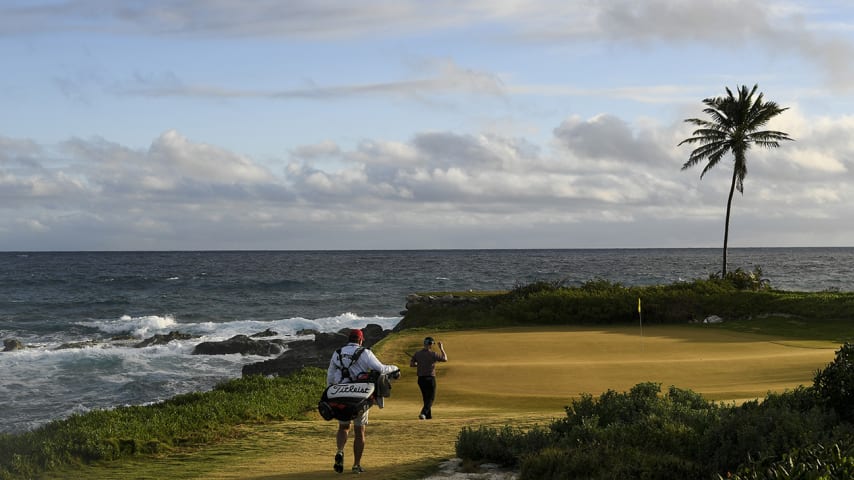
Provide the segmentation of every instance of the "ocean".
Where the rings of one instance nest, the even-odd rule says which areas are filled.
[[[267,357],[232,355],[210,356],[190,355],[198,342],[223,340],[240,333],[249,335],[269,329],[286,341],[304,338],[296,333],[303,329],[334,331],[375,323],[391,329],[400,321],[407,294],[426,291],[499,290],[542,280],[563,280],[568,286],[601,279],[628,285],[666,284],[702,278],[720,270],[721,249],[588,249],[574,250],[301,251],[169,252],[0,252],[0,340],[19,339],[27,348],[0,353],[0,433],[16,433],[36,428],[52,420],[95,409],[158,402],[182,393],[207,390],[227,379],[239,377],[243,364],[261,361]],[[795,291],[854,290],[854,248],[730,248],[727,268],[752,270],[758,265],[775,288]],[[198,337],[165,345],[135,348],[134,344],[150,336],[177,331]]]

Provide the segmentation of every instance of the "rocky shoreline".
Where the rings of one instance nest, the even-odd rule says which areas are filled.
[[[284,376],[306,367],[326,368],[332,351],[347,343],[348,328],[338,332],[328,333],[306,330],[296,332],[299,337],[313,335],[315,339],[286,340],[278,338],[268,339],[279,334],[269,329],[249,335],[237,335],[222,341],[201,342],[194,347],[192,355],[213,355],[236,354],[276,357],[271,359],[244,365],[241,374],[245,376],[251,375]],[[164,345],[176,340],[189,340],[197,337],[177,331],[173,331],[168,334],[157,334],[141,341],[128,337],[114,337],[111,342],[136,348],[143,348],[155,345]],[[370,347],[389,334],[392,330],[385,330],[378,324],[369,324],[362,329],[365,336],[364,346]],[[3,352],[10,352],[29,348],[18,339],[3,339]],[[94,342],[77,342],[60,345],[56,350],[91,347],[98,344]]]
[[[287,349],[274,359],[244,365],[242,369],[242,376],[255,375],[284,376],[306,367],[327,368],[333,351],[347,343],[348,328],[335,333],[327,333],[312,331],[306,331],[298,332],[302,335],[314,334],[314,340],[297,340],[287,344]],[[385,330],[378,324],[369,324],[362,329],[365,337],[363,345],[369,348],[389,334],[392,330]]]

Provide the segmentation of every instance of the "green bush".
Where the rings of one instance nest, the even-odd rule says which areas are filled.
[[[854,444],[848,441],[840,443],[834,443],[828,448],[820,444],[804,448],[796,448],[783,456],[783,458],[768,465],[764,465],[759,462],[750,462],[741,468],[734,474],[727,477],[736,480],[849,480],[854,478]],[[718,476],[722,480],[724,476]]]
[[[714,422],[719,409],[692,392],[671,387],[666,395],[660,396],[660,385],[655,383],[640,383],[625,393],[605,392],[597,399],[585,394],[566,408],[566,417],[553,423],[551,428],[559,443],[566,446],[566,463],[563,467],[579,474],[590,468],[589,460],[584,458],[594,452],[597,458],[602,457],[596,469],[586,471],[590,478],[696,478],[703,469],[697,459],[702,456],[698,450],[699,439]],[[540,468],[533,467],[541,461],[532,455],[523,465],[522,478],[540,478]],[[534,468],[529,473],[525,467]]]
[[[596,398],[586,393],[566,408],[566,417],[553,422],[547,430],[536,428],[526,432],[508,428],[498,430],[485,427],[463,429],[457,443],[457,455],[465,459],[520,467],[520,479],[662,479],[711,478],[721,473],[785,467],[781,459],[790,458],[805,445],[830,445],[853,438],[854,426],[843,421],[832,411],[825,408],[812,388],[804,387],[780,394],[770,394],[762,401],[745,402],[742,406],[713,404],[692,391],[672,387],[663,396],[657,383],[642,383],[623,393],[608,391]],[[846,471],[849,460],[835,457],[834,471]],[[821,477],[790,477],[795,478],[825,478]]]
[[[819,397],[831,408],[848,421],[854,420],[854,344],[846,343],[837,352],[834,361],[825,368],[816,373],[814,380],[814,387]]]
[[[520,459],[532,453],[537,452],[547,447],[551,441],[548,430],[540,428],[534,428],[527,431],[507,426],[500,429],[482,426],[476,429],[467,427],[462,429],[455,444],[455,448],[459,457],[475,461],[495,463],[506,466],[516,466]]]
[[[705,478],[702,472],[689,462],[676,456],[667,454],[651,455],[642,447],[622,447],[616,448],[612,445],[604,444],[585,448],[563,449],[551,447],[544,450],[538,455],[525,458],[521,467],[519,480],[530,479],[568,480],[585,479],[621,479],[678,480]]]
[[[575,287],[564,286],[562,282],[535,282],[529,285],[517,286],[509,292],[486,295],[476,292],[465,292],[451,295],[458,301],[412,304],[395,330],[418,327],[445,328],[463,328],[520,325],[599,325],[635,323],[639,320],[637,305],[641,298],[643,322],[649,324],[668,324],[700,321],[712,314],[729,320],[748,319],[768,313],[797,317],[803,320],[818,319],[822,320],[847,319],[854,310],[854,292],[786,292],[771,289],[761,277],[761,270],[747,273],[737,268],[724,279],[714,278],[658,286],[630,287],[601,280],[591,281]]]
[[[749,460],[767,463],[778,459],[793,448],[820,442],[830,442],[837,438],[834,428],[839,424],[839,417],[821,406],[812,388],[802,387],[795,390],[777,394],[768,394],[762,402],[755,401],[747,402],[740,406],[722,409],[719,420],[701,440],[700,449],[707,453],[705,461],[710,472],[735,471],[740,465]]]
[[[770,281],[762,277],[762,272],[761,267],[757,266],[753,272],[743,270],[740,267],[733,271],[728,271],[725,276],[721,278],[720,272],[710,275],[709,279],[713,281],[725,282],[738,290],[749,290],[753,291],[766,290],[770,289]]]

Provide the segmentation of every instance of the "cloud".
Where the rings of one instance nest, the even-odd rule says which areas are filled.
[[[308,87],[274,90],[259,90],[195,84],[189,85],[184,83],[172,72],[157,76],[135,75],[132,80],[110,87],[113,94],[149,97],[184,97],[229,99],[252,98],[260,98],[274,100],[324,100],[370,96],[400,96],[416,98],[421,95],[460,93],[500,96],[504,94],[505,88],[499,77],[494,74],[461,67],[450,59],[432,59],[421,64],[418,72],[413,72],[413,78],[390,81],[367,83],[332,85],[318,85],[313,82]]]
[[[186,177],[221,183],[262,183],[271,179],[270,173],[264,169],[256,165],[249,159],[243,156],[235,154],[219,147],[191,142],[173,129],[162,134],[151,146],[147,156],[155,170],[155,173],[170,172],[177,176]]]
[[[616,171],[623,171],[628,168],[658,163],[672,160],[672,155],[665,152],[660,145],[655,143],[658,139],[646,132],[635,133],[626,122],[612,115],[599,115],[586,121],[577,117],[569,118],[554,130],[555,137],[561,145],[576,161],[599,170],[606,166]]]
[[[295,149],[292,153],[294,157],[302,159],[313,159],[338,156],[341,152],[339,146],[334,142],[330,140],[324,140],[326,141],[311,145],[302,145]]]
[[[425,31],[440,28],[454,28],[468,25],[472,20],[504,16],[525,10],[519,7],[503,8],[501,2],[474,1],[463,4],[449,0],[430,2],[387,0],[372,0],[356,3],[333,0],[256,0],[248,4],[199,0],[155,0],[137,3],[118,3],[108,0],[69,0],[61,3],[20,6],[12,5],[0,9],[0,33],[11,34],[36,31],[51,32],[74,30],[132,34],[165,35],[192,37],[224,36],[234,38],[261,37],[284,37],[310,39],[336,39],[357,36]]]
[[[157,195],[182,189],[198,190],[198,185],[217,189],[221,192],[227,187],[237,185],[257,186],[274,181],[271,173],[245,157],[211,145],[192,142],[174,130],[170,130],[155,139],[147,151],[138,151],[98,138],[87,140],[76,138],[63,143],[60,148],[70,163],[86,173],[90,186],[117,194],[127,194]]]
[[[650,44],[677,45],[688,43],[722,51],[758,47],[780,58],[794,55],[820,68],[833,88],[851,89],[853,46],[836,18],[823,10],[824,6],[767,0],[726,0],[710,2],[687,0],[544,1],[539,2],[474,0],[462,3],[446,0],[432,2],[381,0],[353,3],[330,0],[255,1],[250,3],[155,0],[130,4],[105,0],[71,0],[37,5],[8,5],[0,7],[0,35],[70,32],[114,36],[145,36],[172,39],[280,39],[293,42],[322,42],[346,39],[415,38],[424,33],[462,35],[474,31],[479,40],[499,47],[524,40],[554,46],[571,46],[614,43],[640,48]],[[313,84],[300,88],[258,89],[220,84],[182,81],[176,73],[135,74],[134,79],[108,83],[99,77],[56,77],[53,82],[70,96],[86,102],[86,83],[95,83],[116,93],[154,97],[306,99],[332,99],[371,95],[415,95],[438,92],[502,95],[508,92],[571,95],[596,93],[596,89],[577,89],[560,85],[513,84],[484,69],[465,68],[452,59],[430,59],[428,72],[405,78],[348,84]],[[601,89],[597,93],[646,102],[659,102],[682,89],[678,86],[652,87],[642,86]],[[836,11],[848,7],[835,3]]]
[[[39,166],[37,159],[43,155],[43,151],[37,143],[31,140],[10,138],[0,135],[0,167],[4,167],[9,168],[17,165],[32,168]]]
[[[282,170],[270,170],[249,157],[215,145],[195,141],[171,129],[154,138],[148,148],[135,149],[100,138],[74,138],[53,147],[25,139],[0,138],[0,224],[6,225],[0,248],[43,245],[55,248],[359,248],[371,246],[391,248],[509,246],[548,246],[564,232],[567,246],[642,246],[639,231],[659,233],[654,247],[670,244],[717,245],[729,183],[729,162],[723,162],[700,181],[699,170],[686,172],[679,170],[689,150],[677,148],[673,126],[647,120],[630,122],[615,115],[603,114],[587,118],[569,117],[553,128],[553,141],[545,143],[487,133],[419,132],[404,142],[369,138],[349,149],[328,140],[296,147],[281,162]],[[854,121],[846,117],[807,117],[796,107],[782,115],[780,126],[799,140],[774,151],[751,150],[745,194],[734,199],[734,227],[745,237],[755,223],[763,226],[754,236],[768,240],[767,230],[785,236],[787,222],[796,217],[828,230],[853,223],[849,207],[854,191],[850,180]]]
[[[849,89],[852,72],[850,58],[854,57],[854,45],[847,40],[827,32],[820,21],[806,22],[807,15],[815,12],[806,8],[791,8],[791,4],[754,0],[729,0],[699,3],[694,1],[652,0],[641,2],[623,1],[603,2],[600,9],[592,14],[595,31],[585,34],[626,43],[669,42],[692,42],[718,48],[739,48],[756,43],[775,54],[789,52],[817,65],[824,71],[830,85],[836,88]]]

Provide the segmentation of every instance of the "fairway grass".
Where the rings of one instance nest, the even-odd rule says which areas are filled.
[[[638,383],[648,381],[690,389],[710,400],[739,402],[764,397],[769,391],[780,392],[802,385],[811,385],[814,374],[833,360],[838,342],[737,332],[701,325],[643,327],[627,327],[591,328],[571,327],[515,328],[442,332],[406,330],[389,337],[373,349],[384,363],[395,363],[403,369],[403,377],[395,383],[384,409],[372,408],[363,465],[374,479],[418,479],[434,471],[440,461],[454,456],[454,443],[461,427],[545,425],[564,415],[563,407],[582,393],[599,394],[608,390],[624,391]],[[307,479],[336,478],[331,468],[335,445],[336,422],[325,422],[316,414],[312,420],[242,426],[244,436],[228,442],[160,458],[143,458],[61,472],[44,478],[142,479],[176,478],[189,479]],[[437,365],[437,398],[432,422],[417,420],[421,402],[414,371],[407,356],[417,350],[426,334],[444,343],[450,362]],[[352,438],[347,447],[346,470],[352,463]]]

